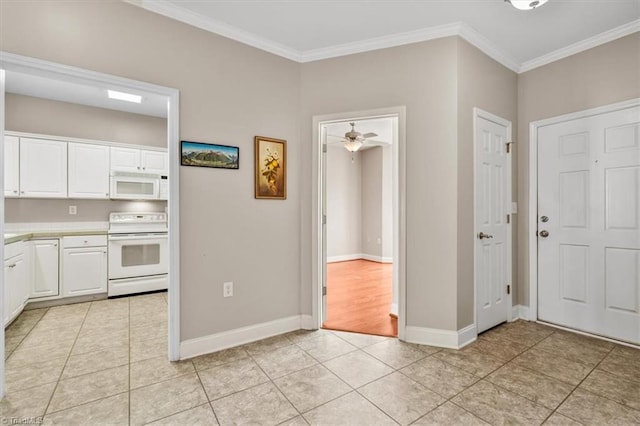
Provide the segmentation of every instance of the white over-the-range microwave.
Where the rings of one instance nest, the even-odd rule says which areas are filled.
[[[110,199],[141,200],[168,200],[168,181],[167,176],[155,174],[112,171],[110,179]]]

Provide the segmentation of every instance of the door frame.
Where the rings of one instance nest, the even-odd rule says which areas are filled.
[[[167,142],[169,161],[169,195],[167,204],[169,213],[168,223],[169,255],[168,318],[168,358],[172,361],[180,360],[180,279],[179,190],[180,145],[179,140],[179,91],[176,89],[57,63],[0,51],[0,125],[0,143],[4,147],[4,116],[5,70],[9,70],[53,77],[62,80],[78,82],[101,88],[112,87],[152,93],[167,97]],[[5,362],[4,357],[4,324],[0,329],[0,357],[0,400],[4,397],[5,388],[4,383]],[[0,233],[4,232],[4,181],[0,178]],[[0,176],[4,176],[4,150],[0,148]],[[4,277],[0,275],[0,294],[4,294]],[[4,255],[4,243],[0,248],[0,255]],[[4,308],[0,302],[0,316]]]
[[[474,230],[472,237],[473,248],[474,286],[474,320],[477,334],[478,316],[477,305],[478,283],[477,247],[476,236],[479,233],[476,225],[476,216],[478,213],[475,208],[477,204],[477,198],[476,183],[479,179],[479,171],[477,167],[477,160],[479,152],[478,145],[480,142],[477,138],[477,120],[480,118],[490,121],[507,128],[507,138],[509,143],[514,144],[512,123],[508,120],[474,106],[473,111],[473,182]],[[511,218],[507,228],[507,276],[509,285],[511,285],[511,290],[507,297],[507,322],[513,321],[513,293],[514,289],[513,282],[513,219],[512,202],[513,198],[512,189],[512,155],[507,154],[506,160],[507,164],[506,183],[508,196],[506,201],[507,205],[507,209]]]
[[[322,125],[334,122],[341,122],[371,118],[390,117],[398,117],[397,142],[392,146],[394,168],[393,173],[393,232],[394,277],[398,285],[398,338],[404,341],[406,324],[406,166],[406,106],[397,106],[385,108],[313,116],[312,121],[312,262],[312,309],[311,328],[322,328],[322,279],[324,264],[324,248],[322,239],[323,191],[324,191],[322,131]]]
[[[536,234],[538,223],[538,185],[537,181],[538,175],[538,130],[543,127],[560,123],[630,108],[640,106],[640,97],[628,100],[588,109],[531,122],[529,126],[529,180],[528,197],[529,201],[528,218],[528,227],[527,232],[529,236],[528,247],[529,253],[528,257],[529,297],[528,319],[532,321],[538,321],[538,239]]]

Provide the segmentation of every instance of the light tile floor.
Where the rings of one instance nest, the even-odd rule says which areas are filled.
[[[640,351],[540,325],[521,321],[506,324],[481,335],[477,342],[459,351],[402,343],[397,339],[323,330],[312,332],[299,331],[177,363],[166,362],[166,294],[149,295],[26,311],[6,330],[8,395],[0,404],[1,424],[43,418],[45,424],[82,425],[125,424],[205,425],[209,424],[364,425],[388,424],[415,425],[534,424],[570,425],[577,424],[640,424]]]

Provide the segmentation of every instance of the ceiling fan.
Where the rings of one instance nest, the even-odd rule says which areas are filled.
[[[366,141],[367,139],[372,138],[378,136],[378,134],[370,132],[370,133],[361,134],[360,132],[355,131],[355,122],[350,122],[351,130],[345,133],[344,138],[342,141],[346,149],[352,153],[358,151]]]

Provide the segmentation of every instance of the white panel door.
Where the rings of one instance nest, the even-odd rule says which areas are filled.
[[[20,138],[20,197],[49,198],[67,198],[67,142],[55,141],[42,139]]]
[[[629,342],[640,343],[640,108],[636,107],[542,127],[538,132],[538,315],[541,320]]]
[[[19,197],[19,138],[12,136],[5,136],[4,139],[4,163],[5,167],[4,176],[4,193],[5,197]]]
[[[497,118],[490,120],[481,115],[476,117],[475,126],[475,228],[476,232],[475,263],[477,330],[479,333],[510,319],[511,301],[508,290],[511,274],[510,221],[509,215],[511,206],[511,167],[506,143],[510,141],[511,126],[509,122]]]
[[[110,180],[109,174],[110,170],[110,147],[102,145],[87,144],[79,143],[69,143],[68,148],[68,198],[75,198],[108,199]]]

